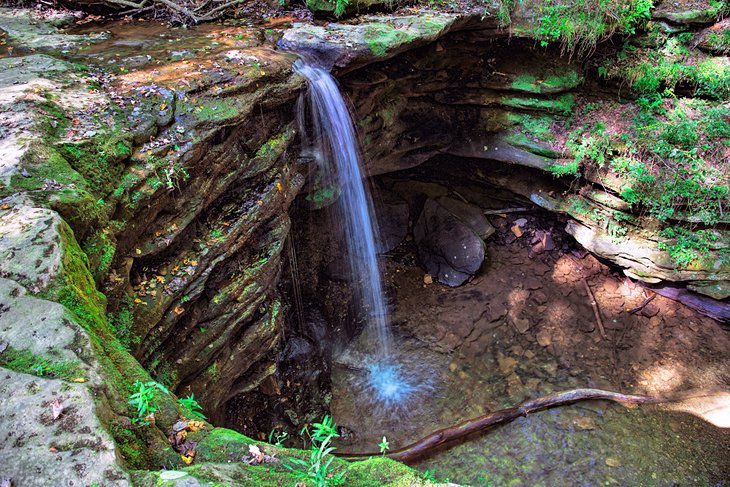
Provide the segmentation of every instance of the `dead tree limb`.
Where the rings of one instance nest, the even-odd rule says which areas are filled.
[[[603,390],[586,388],[559,392],[524,402],[517,406],[501,410],[467,420],[454,426],[438,430],[402,448],[386,453],[387,457],[401,462],[408,463],[425,456],[438,447],[499,424],[511,422],[516,419],[541,410],[585,400],[608,400],[625,405],[634,404],[656,404],[669,401],[663,398],[643,395],[627,395]],[[335,454],[340,457],[350,460],[361,460],[382,455],[376,451],[371,453]]]
[[[589,285],[586,279],[584,277],[582,280],[590,301],[601,337],[605,340],[607,337],[601,316],[600,315],[600,311],[598,308],[597,302]]]
[[[227,15],[235,13],[235,9],[249,0],[219,0],[213,1],[207,0],[203,1],[199,0],[54,0],[59,4],[71,8],[78,9],[94,13],[106,13],[115,15],[130,14],[136,14],[143,11],[152,10],[171,20],[183,23],[194,24],[216,20]]]

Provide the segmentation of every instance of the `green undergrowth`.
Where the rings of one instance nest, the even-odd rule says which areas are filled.
[[[606,183],[631,207],[634,214],[653,218],[663,227],[659,248],[668,252],[678,267],[690,267],[697,264],[718,268],[728,268],[728,254],[719,243],[712,228],[730,221],[727,210],[730,206],[730,171],[722,156],[730,147],[730,106],[695,98],[677,98],[667,91],[664,97],[641,98],[634,103],[621,108],[608,102],[589,105],[582,115],[587,122],[568,133],[565,148],[574,158],[570,163],[548,167],[556,176],[608,172],[615,181]],[[608,218],[603,227],[617,226],[614,233],[619,236],[625,233],[626,220],[619,218]],[[613,123],[618,112],[623,119],[620,124]]]
[[[502,0],[497,16],[501,26],[508,26],[511,22],[511,11],[519,4],[531,9],[535,12],[533,24],[525,33],[538,39],[543,46],[553,43],[560,43],[564,53],[578,53],[579,55],[587,53],[600,41],[607,38],[616,32],[632,35],[650,19],[650,12],[653,5],[652,0],[540,0]]]
[[[21,350],[8,346],[0,355],[0,366],[18,372],[30,374],[45,378],[49,378],[60,379],[68,381],[84,376],[83,369],[80,362],[76,360],[56,361],[35,354],[28,350]]]
[[[618,54],[609,58],[597,69],[602,77],[620,81],[629,85],[638,96],[650,97],[662,94],[665,90],[685,92],[694,96],[724,101],[730,97],[730,62],[727,57],[710,55],[693,48],[694,41],[692,33],[666,34],[655,24],[640,44],[627,42]]]
[[[203,481],[211,482],[215,485],[230,485],[231,480],[243,485],[277,486],[286,485],[294,485],[300,482],[306,485],[317,485],[302,479],[297,474],[284,466],[294,459],[309,461],[309,451],[283,448],[269,444],[255,441],[235,431],[223,428],[214,428],[213,430],[190,433],[188,439],[197,442],[196,451],[196,464],[183,470]],[[351,462],[332,456],[331,473],[344,475],[344,485],[359,487],[408,487],[428,484],[418,472],[398,462],[382,457],[376,457],[360,462]],[[276,461],[258,466],[244,464],[241,458],[250,454],[249,445],[256,445],[262,453],[275,457]],[[150,475],[144,472],[143,477],[146,482]],[[219,466],[226,465],[226,469]]]

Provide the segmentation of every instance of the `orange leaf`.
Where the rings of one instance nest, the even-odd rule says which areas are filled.
[[[73,379],[72,382],[78,383],[82,383],[86,382],[86,379],[82,377],[78,377]]]
[[[161,283],[164,283],[165,281],[164,277],[163,277],[159,275],[158,275],[154,277],[156,278],[156,280]]]
[[[183,462],[187,465],[190,465],[193,461],[193,456],[189,456],[181,455],[181,458]]]
[[[182,314],[185,311],[184,308],[180,307],[175,307],[174,310],[175,314],[178,315]]]

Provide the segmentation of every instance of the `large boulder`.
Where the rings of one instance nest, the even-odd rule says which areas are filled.
[[[439,201],[427,199],[413,230],[419,259],[429,273],[442,283],[454,287],[461,285],[471,278],[480,269],[485,257],[485,244],[477,232],[482,231],[482,227],[469,220],[475,216],[473,212],[459,211],[457,215],[442,205],[443,199]]]

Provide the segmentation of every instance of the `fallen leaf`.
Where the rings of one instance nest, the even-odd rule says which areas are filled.
[[[174,310],[174,312],[176,315],[180,315],[185,311],[184,308],[180,307],[175,307]]]
[[[196,266],[198,265],[198,261],[196,260],[191,260],[190,263],[191,266]]]
[[[254,458],[257,463],[261,463],[263,460],[264,455],[262,453],[257,445],[249,445],[249,452]]]
[[[186,455],[181,455],[181,458],[183,462],[187,465],[188,465],[192,464],[194,457],[193,455],[185,456]]]
[[[158,275],[154,277],[158,282],[163,283],[165,282],[165,280],[163,276]]]
[[[523,233],[519,225],[518,226],[517,224],[512,227],[511,226],[511,230],[516,237],[519,238],[523,236]]]
[[[192,420],[188,422],[187,430],[192,431],[197,431],[204,428],[205,427],[205,423],[201,421],[192,421]]]
[[[56,398],[52,404],[51,411],[52,409],[52,416],[53,420],[56,420],[62,413],[64,409],[64,408]]]
[[[610,467],[617,467],[621,465],[620,461],[617,459],[610,457],[605,459],[605,464]]]
[[[78,383],[82,383],[86,382],[86,379],[82,377],[78,377],[73,379],[72,382]]]
[[[134,301],[134,303],[138,304],[142,302],[143,301],[139,298],[135,298]]]
[[[429,274],[425,274],[423,278],[424,285],[425,284],[432,284],[433,282],[433,277]]]

